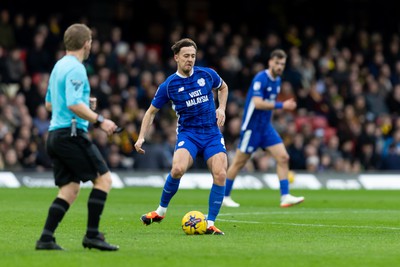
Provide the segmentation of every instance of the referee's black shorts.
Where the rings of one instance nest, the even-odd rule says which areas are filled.
[[[47,151],[53,162],[53,168],[55,183],[59,187],[72,182],[80,183],[80,181],[85,182],[93,180],[99,176],[105,174],[109,169],[103,157],[97,147],[92,142],[84,131],[78,129],[77,136],[72,137],[70,128],[64,128],[49,132],[46,145]]]

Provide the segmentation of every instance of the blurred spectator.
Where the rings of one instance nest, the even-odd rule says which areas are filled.
[[[8,9],[3,9],[1,10],[0,11],[0,46],[4,47],[5,49],[9,49],[14,48],[14,47],[16,43],[13,27],[10,23],[10,13]]]
[[[304,148],[304,136],[301,134],[296,134],[294,138],[292,143],[288,146],[288,152],[290,156],[289,163],[290,170],[291,169],[298,170],[302,170],[306,169],[306,160]]]
[[[376,153],[375,150],[374,143],[370,141],[368,141],[361,144],[360,152],[361,152],[359,159],[360,159],[360,163],[363,169],[364,170],[368,171],[369,170],[378,170],[380,167],[380,159]]]
[[[392,143],[389,147],[386,155],[383,157],[382,162],[382,168],[380,169],[387,170],[400,170],[400,152],[398,147],[396,147],[396,144]]]
[[[196,25],[189,23],[186,28],[180,23],[158,26],[158,32],[169,35],[161,39],[132,39],[131,34],[116,26],[99,29],[92,27],[93,37],[91,56],[85,63],[89,77],[93,95],[98,101],[97,110],[103,114],[117,119],[127,130],[108,139],[92,128],[90,134],[96,141],[105,158],[110,158],[113,166],[125,168],[151,168],[165,169],[161,161],[170,166],[170,157],[173,150],[176,125],[176,114],[167,108],[161,110],[155,121],[157,133],[150,148],[156,160],[144,162],[136,161],[129,138],[135,140],[140,123],[144,113],[159,84],[165,80],[165,75],[175,73],[175,62],[169,52],[172,44],[183,36],[190,36],[198,40],[197,65],[212,65],[228,84],[230,91],[226,112],[227,118],[223,131],[229,156],[237,148],[239,120],[245,95],[253,75],[265,66],[270,53],[273,49],[286,47],[289,55],[278,100],[295,97],[299,108],[287,117],[276,111],[273,122],[282,137],[290,155],[290,168],[295,169],[317,171],[331,170],[353,172],[359,170],[394,169],[399,156],[396,147],[400,125],[400,36],[396,33],[373,31],[355,26],[335,25],[331,27],[322,28],[314,23],[301,26],[289,23],[284,32],[269,24],[262,34],[255,34],[246,22],[235,27],[228,21],[205,20]],[[50,164],[46,161],[41,138],[45,133],[48,122],[41,110],[48,83],[49,68],[63,55],[61,31],[66,18],[52,13],[45,18],[24,14],[23,10],[13,10],[1,9],[0,14],[0,154],[5,161],[5,152],[14,147],[22,168],[44,169]],[[252,159],[245,167],[246,172],[273,168],[274,163],[267,156]],[[324,125],[315,126],[320,119],[324,117]],[[208,168],[196,162],[195,168]]]
[[[4,154],[0,153],[0,171],[6,170],[5,169],[5,164],[4,160],[3,155]]]
[[[19,163],[17,153],[14,148],[11,148],[6,151],[5,150],[4,161],[4,169],[8,171],[22,171],[23,169],[21,164]]]
[[[388,109],[386,105],[386,96],[387,92],[384,91],[379,88],[377,81],[371,78],[367,83],[367,88],[366,99],[368,111],[369,111],[376,117],[384,113],[388,113]]]
[[[390,113],[394,115],[399,116],[400,114],[400,83],[398,84],[396,84],[393,89],[388,95],[387,93],[386,102],[387,106]]]
[[[46,150],[46,143],[48,131],[45,131],[38,139],[36,143],[37,143],[37,148],[35,156],[36,156],[35,161],[36,170],[41,171],[52,168],[52,162]]]
[[[0,44],[0,84],[5,82],[4,78],[5,79],[7,79],[8,71],[6,61],[7,60],[6,55],[6,51]]]
[[[27,52],[27,56],[26,61],[28,72],[33,75],[40,73],[48,73],[51,69],[53,61],[52,55],[49,52],[45,47],[45,43],[48,32],[47,26],[41,25],[42,30],[37,32],[34,36],[33,43],[33,47],[30,47]]]
[[[120,153],[114,151],[109,153],[108,152],[107,159],[107,163],[110,169],[115,170],[121,170],[125,169],[122,163],[122,157],[120,154]]]
[[[17,46],[21,48],[21,49],[25,49],[29,48],[31,43],[28,37],[29,36],[29,31],[26,25],[26,21],[24,15],[21,13],[17,13],[14,17],[14,26],[13,24],[14,29],[13,29]]]
[[[48,112],[43,104],[38,106],[36,111],[36,115],[33,119],[33,126],[38,130],[38,134],[40,137],[45,134],[48,130],[49,124],[50,126],[50,121],[48,117]]]
[[[13,48],[15,49],[11,49],[5,61],[5,64],[6,72],[4,73],[3,80],[4,83],[19,83],[26,71],[24,61],[22,60],[21,51],[19,48]]]

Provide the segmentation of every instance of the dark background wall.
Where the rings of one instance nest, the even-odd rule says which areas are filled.
[[[177,22],[190,23],[202,27],[207,20],[212,20],[216,23],[228,22],[234,27],[240,27],[243,23],[249,26],[249,34],[261,35],[270,30],[282,31],[291,24],[295,24],[299,26],[305,26],[309,24],[317,25],[320,31],[329,30],[333,25],[340,23],[388,33],[399,31],[400,23],[396,1],[340,0],[336,1],[284,0],[248,0],[244,1],[180,0],[157,0],[153,1],[137,0],[71,0],[66,2],[56,1],[46,5],[44,1],[1,0],[0,8],[7,8],[12,12],[23,12],[27,14],[37,14],[40,19],[45,21],[50,13],[57,13],[62,17],[62,21],[66,24],[86,18],[93,25],[105,31],[113,25],[122,26],[127,40],[140,39],[153,39],[151,32],[160,24],[164,26],[172,27]]]

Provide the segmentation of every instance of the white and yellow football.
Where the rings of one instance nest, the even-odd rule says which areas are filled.
[[[182,230],[188,235],[201,235],[205,233],[207,229],[207,220],[205,216],[202,212],[198,211],[190,211],[183,216],[182,221]]]

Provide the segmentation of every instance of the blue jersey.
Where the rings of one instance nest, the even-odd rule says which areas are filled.
[[[178,133],[184,130],[196,133],[207,133],[220,132],[217,124],[215,103],[214,102],[214,95],[212,90],[220,88],[223,82],[220,76],[213,70],[209,68],[194,66],[192,74],[188,77],[184,77],[176,72],[168,77],[159,87],[152,101],[152,105],[159,109],[169,101],[172,101],[173,108],[178,116]]]
[[[255,106],[252,100],[253,96],[261,97],[265,101],[275,101],[280,91],[281,80],[280,76],[274,79],[269,73],[268,70],[263,70],[256,74],[252,81],[247,94],[243,117],[241,130],[245,131],[249,129],[257,131],[266,131],[267,127],[265,126],[271,123],[272,115],[273,110],[261,110],[255,109]]]
[[[90,87],[85,66],[74,56],[66,55],[56,63],[51,73],[45,101],[51,103],[52,107],[52,115],[50,123],[49,131],[55,130],[57,129],[70,127],[72,118],[75,117],[77,122],[77,128],[78,128],[87,132],[89,122],[75,115],[68,107],[72,105],[83,103],[89,106],[90,91]]]

